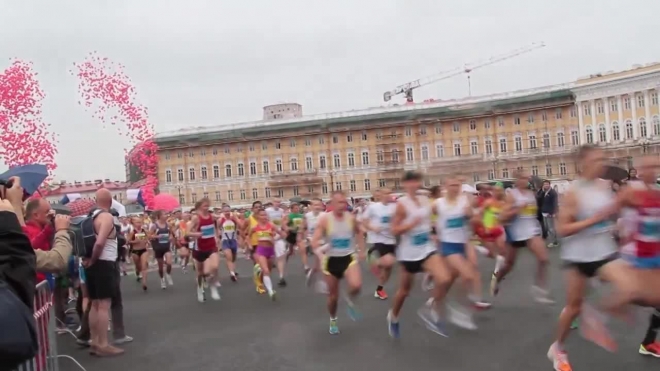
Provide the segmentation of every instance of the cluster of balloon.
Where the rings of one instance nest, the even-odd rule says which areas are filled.
[[[79,80],[79,93],[81,97],[79,104],[84,105],[86,109],[95,108],[93,116],[102,122],[104,128],[109,124],[115,126],[119,133],[128,137],[133,147],[130,151],[126,151],[127,158],[130,164],[138,168],[145,178],[145,182],[142,188],[142,196],[148,208],[153,205],[154,191],[158,185],[157,170],[158,159],[157,154],[158,148],[154,140],[154,133],[153,126],[149,123],[147,109],[136,102],[136,96],[135,89],[131,81],[125,73],[122,65],[116,64],[107,58],[99,56],[96,52],[91,52],[81,63],[74,63],[75,69],[71,71]]]
[[[55,162],[55,157],[57,153],[57,137],[55,133],[49,131],[50,124],[43,123],[41,116],[41,110],[42,102],[45,96],[36,78],[37,74],[32,70],[32,64],[18,60],[12,60],[11,65],[0,74],[0,156],[8,167],[39,163],[45,165],[49,171],[49,180],[57,166]]]

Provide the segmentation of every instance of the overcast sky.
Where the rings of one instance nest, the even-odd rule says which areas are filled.
[[[566,82],[591,73],[628,68],[634,64],[660,61],[660,0],[550,0],[465,0],[459,1],[437,0],[251,0],[247,1],[199,0],[0,0],[0,71],[12,57],[33,62],[46,96],[42,117],[60,134],[57,180],[124,179],[123,155],[128,143],[111,128],[105,128],[78,104],[77,80],[67,72],[92,50],[123,64],[136,87],[140,104],[147,106],[156,131],[260,119],[263,105],[285,102],[300,102],[306,115],[384,105],[381,93],[403,83],[542,40],[547,47],[472,73],[472,92],[478,95]],[[461,76],[416,91],[416,101],[428,98],[454,98],[468,95],[466,78]]]

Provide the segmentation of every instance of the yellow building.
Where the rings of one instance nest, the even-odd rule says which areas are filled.
[[[576,147],[585,143],[598,144],[608,151],[615,162],[627,167],[631,157],[646,151],[656,151],[660,138],[660,122],[658,106],[658,92],[660,85],[660,63],[617,73],[597,74],[573,83],[478,97],[418,104],[393,106],[302,117],[302,107],[294,104],[282,107],[298,107],[298,112],[282,118],[212,127],[182,129],[158,134],[160,190],[179,197],[183,205],[189,206],[204,196],[217,203],[227,202],[233,205],[244,205],[277,197],[327,197],[332,190],[345,190],[355,197],[365,197],[378,187],[398,188],[400,175],[404,169],[420,169],[428,175],[427,184],[437,184],[445,173],[459,171],[472,181],[511,177],[516,169],[524,169],[543,178],[573,178],[577,171],[573,154]]]

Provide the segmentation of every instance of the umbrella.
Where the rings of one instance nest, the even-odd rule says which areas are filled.
[[[60,204],[56,204],[51,206],[51,209],[54,210],[56,214],[61,215],[71,215],[71,209],[66,205]]]
[[[94,200],[90,199],[78,199],[74,201],[67,204],[71,212],[71,217],[81,216],[85,216],[89,214],[92,210],[96,208],[96,204]]]
[[[606,165],[604,173],[601,177],[602,179],[614,181],[620,181],[628,178],[628,171],[620,167],[612,165]]]
[[[529,179],[529,183],[533,185],[534,189],[541,189],[543,185],[543,179],[542,179],[537,176],[531,176]]]
[[[48,176],[48,171],[45,165],[35,164],[30,165],[18,166],[11,168],[0,176],[0,180],[7,181],[12,177],[19,177],[21,181],[21,186],[26,194],[29,196],[36,192],[40,186]]]
[[[167,212],[172,212],[172,211],[180,208],[179,202],[174,196],[164,193],[156,195],[153,199],[153,210],[159,210]]]
[[[304,200],[300,197],[293,197],[288,200],[292,203],[299,203],[303,201]]]

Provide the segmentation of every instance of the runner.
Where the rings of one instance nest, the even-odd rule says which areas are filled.
[[[307,212],[303,220],[303,224],[301,228],[301,232],[305,237],[305,249],[312,253],[314,249],[312,247],[311,242],[320,217],[322,215],[323,203],[321,199],[315,198],[311,200],[310,207],[312,211]],[[318,271],[321,267],[321,261],[315,253],[313,256],[314,262],[311,264],[312,268],[308,270],[306,277],[306,283],[308,287],[312,284],[314,273]],[[322,246],[325,241],[321,241]]]
[[[235,263],[237,255],[238,244],[237,237],[237,230],[241,230],[241,222],[231,210],[230,206],[226,205],[223,208],[223,212],[218,222],[218,232],[220,236],[221,243],[225,258],[225,261],[232,281],[236,282],[238,275],[235,271]]]
[[[127,243],[130,245],[130,249],[135,267],[136,273],[136,278],[137,282],[141,282],[142,284],[143,291],[147,292],[147,278],[149,259],[147,251],[148,243],[147,232],[144,227],[141,218],[135,216],[132,220],[132,230],[130,231]]]
[[[269,220],[268,215],[264,209],[260,209],[256,214],[258,222],[256,226],[250,228],[248,236],[257,238],[257,245],[253,255],[255,260],[260,267],[263,283],[271,300],[275,300],[276,296],[276,292],[274,291],[270,275],[271,260],[275,255],[274,246],[276,233],[285,237],[284,231],[282,231]]]
[[[289,250],[289,256],[293,255],[296,250],[300,252],[305,274],[309,271],[306,250],[300,247],[302,239],[299,239],[298,233],[303,222],[304,216],[300,211],[300,205],[295,203],[290,206],[290,213],[283,218],[282,224],[287,234],[286,239],[287,247]]]
[[[161,211],[155,211],[153,214],[155,222],[152,225],[149,231],[149,235],[153,248],[154,253],[158,266],[158,271],[161,281],[161,288],[166,289],[168,285],[173,287],[173,281],[171,276],[172,264],[171,242],[173,239],[173,233],[168,224],[166,215]],[[164,265],[166,265],[166,271],[164,274]]]
[[[374,293],[374,297],[383,300],[388,298],[384,286],[390,278],[392,268],[396,262],[395,252],[396,248],[396,240],[391,231],[391,220],[396,209],[396,203],[391,202],[391,190],[384,188],[378,190],[376,202],[370,204],[362,214],[361,222],[367,233],[372,233],[372,238],[374,245],[369,255],[372,256],[371,263],[377,267],[374,272],[378,273],[379,283]]]
[[[396,338],[400,337],[399,314],[406,298],[409,294],[416,274],[423,272],[429,273],[434,281],[436,291],[434,292],[436,308],[442,303],[450,282],[450,276],[447,268],[442,258],[436,253],[436,249],[431,242],[431,204],[426,196],[417,195],[417,191],[421,188],[423,178],[422,174],[414,171],[407,171],[401,180],[406,194],[397,200],[396,209],[392,221],[392,233],[401,238],[395,255],[401,266],[399,278],[400,282],[390,310],[387,315],[388,331],[391,337]],[[444,335],[443,327],[436,309],[432,310],[428,313],[421,310],[419,314],[431,331]]]
[[[488,251],[490,256],[495,258],[495,265],[491,280],[490,292],[491,296],[496,296],[499,291],[499,282],[497,278],[500,270],[505,261],[505,257],[507,250],[506,241],[504,229],[499,220],[502,211],[506,205],[504,187],[503,183],[497,182],[490,190],[489,197],[485,197],[481,202],[482,223],[477,232]]]
[[[548,254],[547,249],[541,235],[541,226],[538,219],[538,209],[535,195],[529,188],[528,175],[522,170],[515,172],[515,188],[510,189],[506,197],[506,205],[501,215],[502,219],[510,222],[507,230],[511,239],[510,248],[504,265],[499,272],[495,284],[496,288],[512,269],[516,261],[517,255],[517,249],[528,247],[537,258],[537,272],[534,284],[531,289],[532,295],[537,302],[545,304],[554,304],[547,289],[547,276]]]
[[[189,213],[184,213],[181,218],[179,222],[175,233],[176,237],[176,246],[178,247],[178,251],[177,251],[183,274],[187,274],[187,267],[190,257],[190,252],[189,239],[186,235],[187,227],[191,217]]]
[[[312,245],[316,254],[324,254],[322,260],[322,270],[325,275],[328,288],[328,294],[327,305],[330,316],[329,333],[334,335],[339,333],[337,322],[337,308],[339,296],[339,284],[341,279],[345,278],[348,286],[348,296],[344,297],[347,302],[349,317],[354,321],[359,319],[360,315],[355,305],[355,300],[361,289],[362,283],[361,273],[356,254],[356,242],[358,254],[362,257],[365,251],[363,237],[353,215],[346,210],[348,205],[345,193],[335,190],[332,194],[332,212],[321,215],[318,221],[312,240]],[[323,245],[323,241],[328,241],[328,245]]]
[[[249,234],[250,229],[256,227],[258,224],[256,214],[262,207],[262,203],[258,201],[253,202],[251,211],[246,211],[248,219],[248,223],[243,224],[245,240],[250,244],[248,246],[250,259],[254,262],[253,271],[253,280],[257,293],[262,294],[266,293],[263,283],[261,269],[254,259],[253,254],[256,249],[258,241],[257,236]]]
[[[188,230],[187,236],[196,239],[192,255],[195,262],[195,267],[197,274],[197,298],[199,302],[205,302],[205,282],[209,286],[211,294],[212,300],[220,300],[220,296],[217,285],[218,279],[217,274],[219,263],[219,256],[216,241],[215,221],[211,213],[209,212],[210,202],[207,198],[203,198],[195,204],[195,208],[196,214],[192,216]]]
[[[547,353],[556,371],[572,370],[563,344],[570,333],[572,323],[584,309],[583,301],[591,278],[596,277],[612,283],[619,292],[631,285],[627,267],[622,260],[617,259],[618,247],[612,235],[615,225],[611,218],[615,209],[615,199],[608,182],[599,179],[604,172],[605,156],[600,149],[590,146],[584,146],[579,149],[577,160],[581,169],[580,178],[573,182],[564,197],[564,201],[559,211],[557,231],[563,237],[561,245],[561,257],[566,266],[567,303],[560,315],[556,339]],[[603,329],[593,328],[592,322],[585,319],[582,328],[588,338],[593,334],[600,334],[600,339],[594,339],[612,350],[615,345],[612,339]]]

